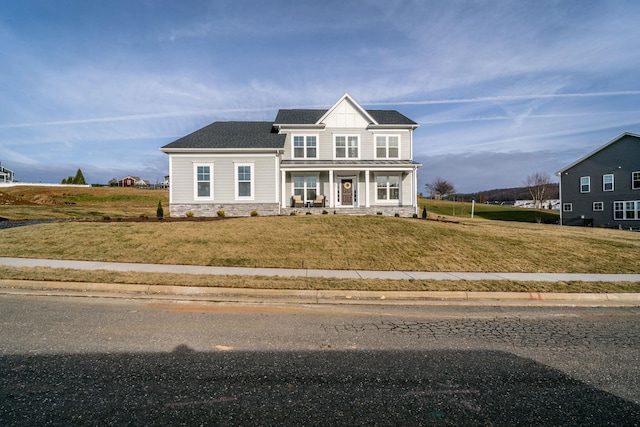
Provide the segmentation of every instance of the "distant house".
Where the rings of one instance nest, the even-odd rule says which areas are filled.
[[[144,180],[137,176],[126,176],[118,181],[118,187],[128,187],[147,188],[151,185],[148,180]]]
[[[253,209],[261,215],[287,214],[301,209],[344,213],[413,216],[417,211],[417,169],[421,165],[413,161],[413,132],[419,125],[395,110],[366,110],[348,94],[344,94],[331,108],[319,110],[297,109],[279,110],[274,122],[216,122],[164,146],[161,150],[169,155],[170,189],[170,211],[172,216],[183,216],[189,211],[198,216],[215,216],[218,210],[224,210],[227,216],[248,216]]]
[[[624,133],[556,173],[560,177],[561,225],[573,225],[640,229],[640,136],[632,133]]]
[[[13,171],[6,168],[0,164],[0,182],[3,183],[9,183],[13,182],[14,178],[14,173]]]
[[[161,188],[169,188],[170,186],[170,177],[171,176],[168,175],[164,176],[164,180],[158,184],[158,187]]]

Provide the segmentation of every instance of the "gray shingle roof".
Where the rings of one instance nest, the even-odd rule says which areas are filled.
[[[274,123],[279,125],[286,124],[298,125],[315,124],[328,110],[289,109],[288,109],[279,110]],[[417,123],[398,112],[394,110],[365,110],[381,125],[417,125]]]
[[[270,149],[268,148],[280,149],[284,147],[286,135],[277,133],[273,126],[272,122],[215,122],[175,141],[162,147],[162,149],[242,149],[250,148],[256,149]]]

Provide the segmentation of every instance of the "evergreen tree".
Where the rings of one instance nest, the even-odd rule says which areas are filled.
[[[158,202],[157,211],[157,218],[159,219],[163,219],[164,214],[162,204],[161,206],[161,201]]]
[[[86,185],[86,182],[82,172],[81,169],[78,169],[76,174],[72,181],[74,185],[75,184],[82,185]]]

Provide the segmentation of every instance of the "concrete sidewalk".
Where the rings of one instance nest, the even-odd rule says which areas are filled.
[[[18,267],[37,267],[66,268],[82,270],[105,270],[116,271],[216,275],[246,275],[276,277],[317,277],[351,279],[422,280],[505,280],[555,282],[560,281],[613,282],[640,282],[640,274],[592,274],[550,273],[514,273],[446,272],[392,271],[338,270],[304,269],[228,267],[177,265],[125,263],[106,262],[0,257],[0,265]]]
[[[640,293],[565,293],[509,292],[427,291],[360,291],[338,290],[280,290],[142,285],[8,280],[0,278],[0,293],[8,294],[160,299],[166,300],[259,303],[350,304],[436,305],[441,304],[492,305],[525,305],[618,306],[640,306]],[[278,276],[285,277],[321,277],[357,279],[368,278],[395,280],[423,279],[428,280],[511,280],[552,282],[557,281],[611,281],[640,282],[640,274],[562,274],[540,273],[469,273],[390,271],[332,270],[218,267],[55,260],[0,257],[0,265],[18,267],[42,267],[75,269],[194,274]]]

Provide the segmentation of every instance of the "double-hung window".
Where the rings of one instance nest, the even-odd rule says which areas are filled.
[[[640,219],[640,201],[615,201],[614,204],[614,219],[621,220],[631,220]]]
[[[614,175],[612,174],[605,174],[607,175],[603,175],[603,191],[614,191]]]
[[[632,189],[640,189],[640,171],[635,171],[637,172],[632,172]]]
[[[194,163],[194,200],[213,200],[213,164],[209,163]]]
[[[400,158],[399,136],[395,135],[378,135],[375,137],[376,145],[376,158]]]
[[[293,176],[294,191],[294,195],[300,196],[303,201],[312,201],[316,198],[317,192],[317,176],[310,175],[310,176]]]
[[[583,193],[589,193],[590,191],[590,176],[580,177],[580,192]]]
[[[335,158],[340,159],[355,159],[359,158],[359,137],[355,135],[336,135],[335,138]]]
[[[254,163],[237,163],[235,166],[235,174],[236,178],[235,189],[235,196],[237,200],[254,200]]]
[[[400,177],[397,175],[377,175],[376,178],[377,193],[376,194],[377,200],[381,201],[390,200],[400,200]]]
[[[313,135],[297,135],[293,137],[293,158],[317,158],[317,136]]]

